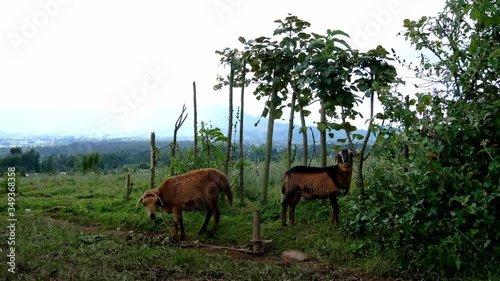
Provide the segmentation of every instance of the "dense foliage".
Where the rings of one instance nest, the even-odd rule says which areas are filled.
[[[388,117],[403,128],[394,132],[377,151],[377,161],[373,162],[369,180],[370,186],[366,198],[350,202],[354,219],[346,224],[347,231],[355,235],[370,236],[381,245],[396,250],[403,269],[428,278],[471,276],[486,278],[498,270],[500,224],[498,218],[498,207],[500,203],[500,158],[498,154],[500,138],[500,109],[498,71],[500,64],[500,31],[497,26],[500,21],[498,1],[448,1],[443,12],[435,17],[424,17],[416,21],[406,20],[404,35],[417,50],[422,50],[420,65],[414,68],[420,78],[425,79],[430,87],[423,88],[410,103],[415,105],[415,111],[405,110],[394,112]],[[405,144],[409,150],[407,156],[402,153]],[[395,108],[406,108],[401,104],[394,104]]]

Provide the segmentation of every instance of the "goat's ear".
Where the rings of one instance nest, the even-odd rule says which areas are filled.
[[[335,158],[337,162],[342,161],[342,156],[339,154],[337,154]]]

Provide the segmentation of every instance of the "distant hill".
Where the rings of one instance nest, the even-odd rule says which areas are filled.
[[[244,116],[244,127],[245,143],[252,144],[265,144],[267,135],[267,130],[268,118],[250,115],[245,113]],[[288,135],[288,123],[281,120],[276,120],[275,122],[273,134],[273,144],[286,144]],[[210,116],[209,120],[203,120],[204,122],[208,122],[214,127],[219,127],[225,134],[227,133],[228,119],[227,114],[216,114]],[[299,132],[300,128],[300,124],[296,122],[292,139],[293,143],[302,143],[302,136]],[[330,142],[336,142],[337,140],[346,138],[345,130],[334,131],[334,139]],[[311,128],[315,135],[314,137],[318,144],[319,142],[319,132],[314,124]],[[312,144],[311,130],[307,129],[309,144]],[[366,130],[358,130],[354,132],[365,136]],[[190,132],[193,131],[191,124],[185,124]],[[218,112],[224,112],[228,109],[224,107],[220,107]],[[373,138],[369,141],[372,142]],[[187,138],[191,139],[192,137]]]
[[[42,155],[59,154],[68,154],[94,152],[108,153],[117,151],[138,150],[148,150],[150,132],[145,133],[137,133],[125,136],[115,137],[107,137],[103,139],[84,136],[18,135],[3,135],[0,139],[0,156],[9,154],[10,147],[20,146],[25,150],[29,148],[36,148]],[[260,145],[265,144],[267,135],[267,127],[268,119],[266,118],[244,114],[244,141],[245,145]],[[281,120],[276,120],[274,128],[273,141],[274,145],[278,146],[282,146],[286,145],[288,133],[288,124]],[[227,114],[211,114],[209,120],[198,120],[200,124],[203,121],[211,126],[220,128],[224,134],[227,134]],[[157,137],[157,146],[167,146],[172,140],[173,129],[167,128],[156,133]],[[315,126],[312,126],[312,130],[307,130],[309,146],[313,144],[312,140],[311,131],[314,132],[314,139],[319,146],[319,132]],[[296,124],[294,130],[292,142],[298,144],[302,144],[302,136],[299,132],[300,124]],[[329,143],[336,143],[338,139],[343,139],[347,137],[343,130],[341,131],[335,131],[333,140],[329,139]],[[184,135],[179,135],[178,141],[191,142],[193,137],[184,133]],[[187,122],[183,126],[183,132],[193,132],[193,125]],[[359,130],[355,132],[364,135],[366,134],[366,130]],[[238,134],[233,132],[233,138],[237,140]],[[219,113],[227,109],[221,107]],[[375,139],[371,137],[370,144]]]

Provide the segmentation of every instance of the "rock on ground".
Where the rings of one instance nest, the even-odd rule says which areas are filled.
[[[288,250],[282,253],[282,260],[285,262],[299,262],[303,261],[307,259],[307,255],[303,252],[296,250]]]

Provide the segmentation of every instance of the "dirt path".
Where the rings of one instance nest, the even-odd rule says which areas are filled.
[[[42,217],[52,224],[68,226],[78,228],[83,232],[88,233],[92,233],[117,237],[121,239],[135,241],[139,243],[152,243],[176,245],[168,234],[153,234],[141,233],[120,229],[113,230],[105,229],[104,230],[96,226],[86,226],[44,215]],[[251,245],[243,245],[238,248],[231,246],[200,243],[198,240],[182,242],[181,247],[186,248],[193,248],[214,254],[224,255],[236,260],[246,260],[265,263],[273,263],[284,267],[289,266],[289,263],[282,260],[281,256],[273,256],[262,254],[255,254],[242,251],[250,249]],[[389,277],[380,277],[370,273],[353,273],[346,270],[346,276],[340,279],[335,279],[342,281],[404,281],[408,279],[404,279]],[[313,259],[309,259],[301,262],[306,264],[311,267],[321,270],[331,269],[332,265],[326,264]]]

